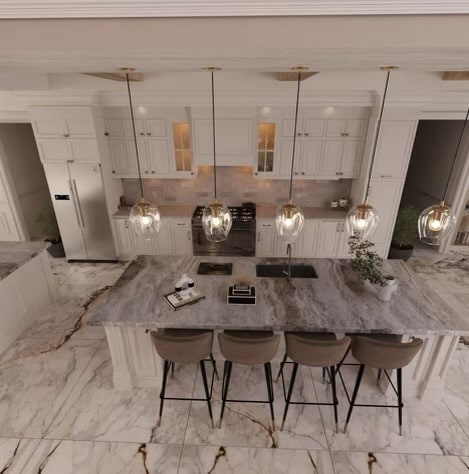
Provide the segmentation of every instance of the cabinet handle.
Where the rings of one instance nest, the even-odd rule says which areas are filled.
[[[191,233],[189,229],[187,232],[188,240],[191,241]]]
[[[270,229],[271,225],[272,224],[262,224],[262,227],[269,227]]]
[[[104,134],[105,136],[109,136],[109,132],[105,132]]]
[[[129,228],[128,221],[126,218],[124,222],[124,227],[128,229]]]
[[[394,176],[391,174],[383,174],[385,175],[380,175],[381,178],[390,178]]]
[[[179,226],[184,226],[187,224],[178,222],[176,224]]]
[[[259,243],[261,239],[260,238],[260,232],[258,232],[257,242],[258,241]]]
[[[345,132],[341,133],[341,136],[346,137],[350,136],[349,135],[349,133]]]
[[[340,176],[344,174],[343,172],[336,172],[336,175]]]

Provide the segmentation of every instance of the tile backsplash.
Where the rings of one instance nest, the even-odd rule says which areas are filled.
[[[252,201],[259,205],[277,205],[283,203],[288,198],[289,183],[287,179],[283,180],[253,179],[252,167],[245,166],[241,167],[217,167],[217,182],[218,198],[226,205],[235,206],[247,201]],[[213,166],[199,166],[197,177],[188,179],[144,179],[145,196],[156,204],[165,205],[206,205],[213,199]],[[293,200],[298,206],[313,207],[328,207],[331,200],[349,196],[352,183],[350,179],[321,181],[307,180],[295,180],[293,186]],[[138,200],[140,192],[137,179],[122,179],[125,196],[134,202]]]

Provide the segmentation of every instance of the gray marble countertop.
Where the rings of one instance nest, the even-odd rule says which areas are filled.
[[[328,208],[308,207],[301,207],[304,213],[306,219],[345,219],[347,212],[348,211],[336,210]],[[176,205],[174,206],[158,206],[160,212],[163,217],[172,217],[191,218],[194,210],[196,206],[180,205]],[[256,218],[261,219],[274,219],[275,217],[276,206],[256,206]],[[113,214],[112,218],[128,218],[129,216],[130,209],[122,209],[124,210],[119,210]]]
[[[19,242],[13,241],[0,241],[0,280],[3,280],[16,270],[35,257],[41,252],[50,245],[45,242],[41,242],[23,241]]]
[[[178,328],[188,328],[278,330],[348,333],[370,333],[424,335],[434,334],[449,335],[469,335],[469,322],[457,314],[402,261],[386,261],[387,271],[394,274],[399,279],[399,287],[390,302],[382,302],[376,298],[374,288],[362,282],[344,260],[320,259],[293,259],[297,263],[312,263],[318,275],[318,279],[294,279],[290,282],[283,278],[256,278],[255,265],[260,262],[282,262],[282,259],[202,257],[163,257],[141,256],[132,262],[99,306],[95,307],[89,324],[104,326],[142,327],[150,329],[169,327]],[[183,271],[192,276],[196,287],[205,294],[206,299],[174,312],[161,297],[165,294],[173,291],[175,282]],[[257,305],[228,305],[226,301],[228,286],[240,278],[247,279],[256,287]],[[197,275],[198,264],[202,261],[233,262],[233,276],[209,276]]]

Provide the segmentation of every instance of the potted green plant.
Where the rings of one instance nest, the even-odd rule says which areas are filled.
[[[362,280],[367,281],[378,287],[377,292],[378,299],[385,301],[390,301],[393,292],[397,289],[397,282],[395,277],[391,275],[384,275],[382,272],[383,260],[376,252],[370,249],[374,246],[374,243],[368,240],[361,240],[357,235],[351,235],[348,242],[349,248],[349,253],[355,256],[351,261],[351,268],[357,272]]]
[[[54,210],[51,202],[44,205],[38,215],[37,220],[41,234],[46,242],[50,242],[51,244],[47,249],[49,254],[53,257],[57,258],[61,258],[65,257],[65,254],[56,218]]]
[[[401,259],[405,261],[411,257],[413,251],[413,247],[412,243],[418,234],[417,229],[417,225],[419,213],[416,208],[410,205],[402,205],[398,212],[389,253],[388,258],[393,259]]]

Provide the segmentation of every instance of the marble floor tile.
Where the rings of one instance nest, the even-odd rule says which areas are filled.
[[[469,388],[467,372],[469,365],[469,346],[460,344],[455,352],[446,376],[445,387],[445,391],[443,395],[443,401],[450,410],[468,437],[469,435]]]
[[[19,474],[25,472],[25,466],[30,457],[39,444],[40,440],[36,439],[4,438],[0,438],[0,473],[11,474]]]
[[[342,388],[338,383],[339,413],[339,427],[341,431],[338,435],[330,429],[333,425],[332,412],[321,407],[322,414],[330,449],[334,451],[359,451],[432,454],[469,455],[469,439],[458,424],[448,408],[442,401],[420,400],[406,397],[404,384],[403,437],[398,434],[398,413],[396,408],[384,408],[358,407],[354,408],[346,435],[342,432],[348,408],[348,403]],[[390,395],[385,396],[376,385],[374,374],[366,370],[357,399],[357,403],[369,403],[396,404],[396,399]],[[351,394],[356,375],[357,367],[342,367],[342,372],[350,395]],[[314,374],[314,386],[319,399],[331,391],[329,384],[322,384],[319,372]]]
[[[327,443],[318,407],[299,405],[290,406],[284,430],[279,430],[284,408],[283,394],[281,381],[274,383],[276,431],[272,429],[268,403],[227,403],[221,429],[210,429],[207,405],[203,402],[192,403],[184,444],[201,445],[291,448],[319,450],[327,449]],[[228,397],[234,399],[268,400],[263,366],[248,367],[234,364],[232,374]],[[308,368],[301,367],[298,373],[292,400],[315,400],[314,390]],[[214,419],[217,427],[221,408],[221,381],[214,385],[213,407]],[[201,397],[203,393],[201,379],[197,377],[193,396]],[[278,365],[273,364],[273,376],[277,375]],[[287,365],[286,374],[291,370]],[[220,375],[222,370],[219,363]]]
[[[47,474],[126,474],[148,473],[177,474],[182,446],[172,445],[137,443],[121,443],[51,440],[41,440],[39,444],[22,472],[26,474],[38,473]]]
[[[399,454],[364,452],[341,452],[333,451],[331,454],[336,474],[395,474],[399,473],[406,474],[450,474],[467,473],[469,469],[469,464],[468,459],[455,456],[427,455]]]
[[[194,474],[203,473],[224,474],[228,473],[237,474],[304,474],[334,474],[329,451],[309,451],[303,450],[281,449],[203,446],[184,446],[181,461],[179,474]]]
[[[161,426],[157,427],[157,413],[159,398],[156,389],[136,389],[129,391],[118,391],[114,389],[112,379],[112,367],[107,344],[103,342],[100,348],[78,382],[61,410],[45,435],[45,438],[60,439],[126,442],[182,444],[190,409],[190,401],[165,401]],[[196,365],[177,365],[174,378],[168,378],[167,396],[188,397],[192,395],[196,370]]]
[[[97,349],[99,342],[82,340],[68,341],[58,348],[51,347],[49,342],[41,339],[23,339],[20,344],[12,346],[0,359],[1,378],[0,385],[0,437],[41,437],[47,429],[65,401],[72,391],[76,383],[91,360]]]

